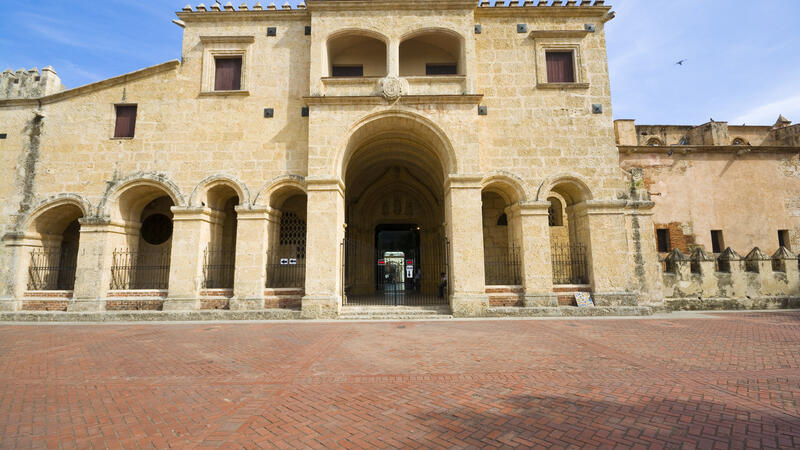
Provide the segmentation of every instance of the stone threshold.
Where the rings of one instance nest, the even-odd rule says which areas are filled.
[[[483,317],[492,317],[496,318],[505,317],[591,317],[614,316],[649,316],[654,314],[653,308],[649,306],[615,306],[575,307],[568,307],[563,306],[559,307],[489,307]]]

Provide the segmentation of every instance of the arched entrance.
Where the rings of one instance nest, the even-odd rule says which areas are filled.
[[[437,141],[426,140],[422,133],[414,133],[408,128],[420,126],[409,119],[390,117],[376,120],[355,133],[351,139],[344,168],[346,233],[343,245],[343,303],[349,305],[412,306],[449,304],[447,279],[448,252],[445,228],[444,199],[444,180],[446,163],[436,148]]]

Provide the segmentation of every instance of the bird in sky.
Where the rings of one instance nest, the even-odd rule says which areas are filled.
[[[678,61],[674,64],[682,66],[687,60],[685,59],[683,59]]]

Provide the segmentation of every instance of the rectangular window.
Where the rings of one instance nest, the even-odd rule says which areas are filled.
[[[426,64],[426,76],[445,75],[457,75],[457,64]]]
[[[671,251],[670,246],[670,235],[668,229],[656,229],[657,239],[657,251],[661,253],[667,253]]]
[[[784,247],[788,250],[792,251],[791,250],[791,246],[789,236],[789,231],[787,230],[778,230],[778,236],[779,246]]]
[[[115,105],[116,113],[116,119],[114,137],[117,138],[134,138],[137,110],[137,105]]]
[[[715,253],[722,253],[723,250],[725,250],[725,240],[722,236],[722,230],[711,230],[711,251]]]
[[[241,81],[242,57],[234,57],[232,58],[215,58],[215,91],[236,91],[241,90]]]
[[[364,77],[364,66],[333,66],[331,69],[331,76],[336,77]]]
[[[546,51],[547,79],[548,83],[574,83],[575,81],[573,56],[573,52],[569,51]]]

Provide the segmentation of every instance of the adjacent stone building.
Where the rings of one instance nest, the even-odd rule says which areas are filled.
[[[4,100],[0,100],[0,164],[10,180],[1,186],[0,308],[7,310],[111,311],[228,309],[242,311],[300,308],[304,317],[336,317],[349,305],[445,305],[457,316],[507,314],[511,311],[560,311],[574,303],[574,292],[591,292],[596,304],[610,311],[642,312],[642,305],[663,305],[664,285],[654,234],[651,167],[634,161],[643,147],[634,123],[612,121],[604,26],[614,15],[604,1],[520,2],[508,7],[470,0],[311,0],[297,8],[241,4],[186,6],[175,23],[185,28],[181,59],[77,88],[63,91],[53,71],[3,73]],[[659,223],[686,222],[668,207]],[[769,139],[798,139],[789,127]],[[720,139],[723,133],[715,128],[708,139]],[[753,140],[759,129],[741,138]]]

